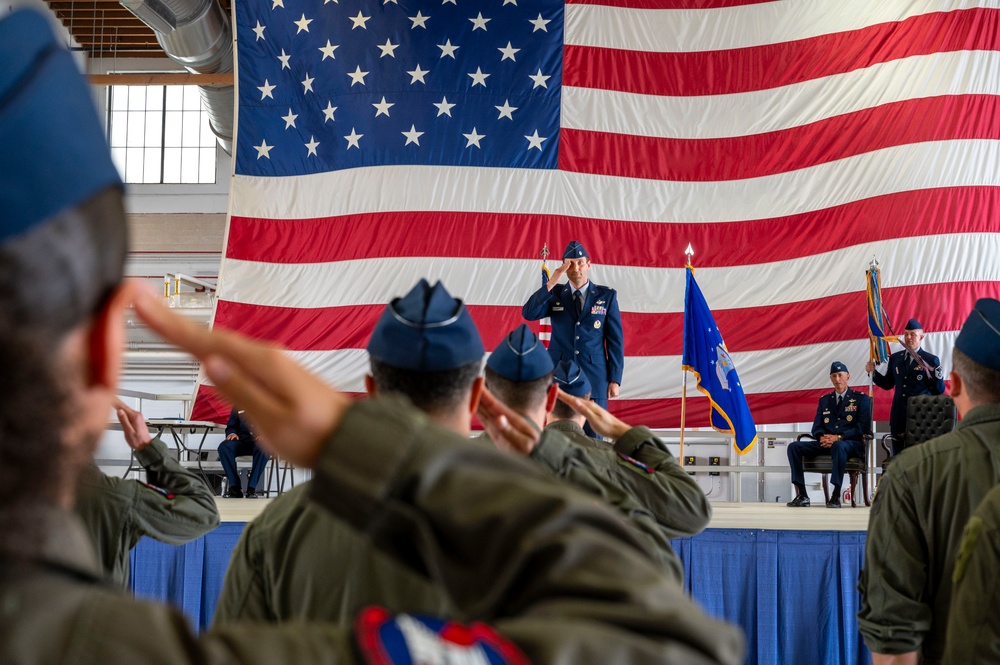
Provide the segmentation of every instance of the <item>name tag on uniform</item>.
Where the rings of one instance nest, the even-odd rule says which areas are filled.
[[[554,306],[552,307],[552,311],[556,312],[560,312],[565,310],[564,306],[559,305],[561,306]]]

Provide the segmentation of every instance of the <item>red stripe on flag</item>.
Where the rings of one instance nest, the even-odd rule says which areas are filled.
[[[815,300],[747,309],[717,309],[712,312],[731,353],[867,338],[866,291],[860,291]],[[306,309],[260,306],[220,300],[217,307],[216,326],[241,332],[253,337],[271,340],[289,349],[303,351],[365,348],[372,329],[385,308],[382,304]],[[889,319],[899,327],[917,312],[927,331],[958,330],[978,297],[1000,297],[1000,282],[962,282],[882,289]],[[625,311],[622,316],[627,356],[680,355],[682,351],[683,313],[638,313]],[[489,351],[499,344],[507,333],[523,322],[520,307],[470,305],[469,310]],[[859,311],[853,325],[823,325],[827,321],[837,321],[843,311]]]
[[[965,10],[924,14],[899,22],[886,23],[865,28],[776,44],[712,51],[662,53],[568,45],[564,49],[563,85],[665,96],[693,96],[727,94],[771,89],[844,73],[907,57],[944,52],[983,50],[1000,50],[1000,9],[974,8]]]
[[[597,263],[654,267],[678,267],[678,259],[663,248],[687,246],[721,248],[699,256],[698,267],[719,267],[781,261],[866,243],[917,235],[1000,231],[1000,188],[987,186],[931,189],[890,194],[807,213],[752,221],[708,223],[663,223],[586,219],[567,216],[437,212],[375,213],[290,221],[233,216],[230,223],[227,258],[285,264],[330,262],[378,257],[476,257],[491,258],[532,257],[545,239],[587,237],[587,249]],[[831,233],[830,229],[850,229],[844,233]],[[732,246],[740,251],[721,251]]]
[[[891,103],[784,130],[754,135],[700,140],[650,137],[566,129],[560,134],[560,166],[563,170],[615,176],[678,181],[719,181],[755,178],[797,170],[895,146],[933,141],[1000,138],[1000,97],[992,95],[937,96]]]

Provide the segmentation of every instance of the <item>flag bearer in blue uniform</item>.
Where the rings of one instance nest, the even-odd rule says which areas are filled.
[[[583,245],[573,240],[567,246],[563,256],[563,264],[554,271],[548,283],[531,295],[521,310],[523,317],[530,321],[550,316],[552,324],[551,339],[548,350],[554,362],[573,361],[584,371],[592,388],[591,400],[607,409],[608,399],[618,397],[622,380],[624,357],[624,338],[616,290],[589,281],[590,257]],[[566,284],[558,283],[564,274],[569,278]]]
[[[863,435],[870,434],[871,405],[869,396],[849,388],[850,375],[846,366],[839,361],[831,364],[830,377],[835,390],[820,399],[811,432],[814,441],[796,441],[788,446],[787,453],[793,482],[798,496],[786,505],[793,507],[805,507],[811,505],[805,486],[802,459],[812,459],[823,454],[830,454],[832,458],[832,470],[833,490],[827,508],[841,508],[840,496],[845,466],[849,457],[864,455]]]
[[[876,365],[870,361],[866,364],[866,371],[871,374],[874,384],[885,390],[895,390],[891,407],[890,420],[890,430],[893,441],[893,456],[898,455],[902,451],[903,437],[906,426],[906,414],[907,400],[910,396],[923,395],[941,395],[945,390],[943,368],[938,357],[919,348],[925,335],[923,327],[917,319],[911,317],[906,326],[903,338],[904,349],[894,353],[890,356],[885,374],[876,371]]]

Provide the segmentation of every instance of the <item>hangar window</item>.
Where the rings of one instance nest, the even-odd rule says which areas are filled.
[[[197,86],[109,86],[108,133],[113,159],[126,183],[172,184],[177,183],[216,183],[216,139],[209,126],[208,113],[203,109]]]

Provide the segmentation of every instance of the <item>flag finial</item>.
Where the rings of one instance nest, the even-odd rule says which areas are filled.
[[[691,244],[689,243],[685,251],[687,265],[692,265],[692,259],[694,252]]]
[[[543,261],[546,261],[548,256],[550,255],[550,251],[548,250],[547,243],[543,243],[543,247],[540,253],[543,259]]]
[[[880,264],[877,260],[876,256],[873,254],[872,258],[870,262],[869,267],[871,269],[878,269]]]

